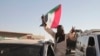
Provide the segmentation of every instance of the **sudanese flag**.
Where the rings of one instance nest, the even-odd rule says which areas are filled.
[[[61,5],[62,4],[58,5],[52,9],[45,15],[44,14],[44,18],[43,16],[45,22],[48,26],[50,28],[57,28],[58,25],[60,21],[61,15]],[[43,21],[41,25],[42,27],[43,25]]]

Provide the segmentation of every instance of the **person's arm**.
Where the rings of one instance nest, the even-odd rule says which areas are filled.
[[[67,44],[68,35],[69,34],[65,34],[65,41]]]
[[[55,37],[55,32],[51,29],[46,26],[44,26],[45,31],[50,34],[54,39]]]
[[[65,39],[68,39],[68,34],[69,33],[65,34]]]
[[[55,33],[52,29],[48,28],[46,23],[46,19],[44,15],[41,16],[42,22],[43,23],[39,26],[43,26],[45,31],[50,34],[53,38],[55,37]]]

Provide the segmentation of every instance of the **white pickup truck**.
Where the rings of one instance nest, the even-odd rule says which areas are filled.
[[[94,29],[90,30],[87,30],[80,34],[80,36],[78,36],[76,44],[75,55],[76,56],[100,56],[100,29]],[[92,47],[94,48],[89,48]]]
[[[54,52],[53,47],[51,42],[47,41],[48,42],[39,40],[25,39],[1,39],[0,42],[0,56],[54,56]]]

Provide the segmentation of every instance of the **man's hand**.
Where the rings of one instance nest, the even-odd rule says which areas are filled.
[[[39,26],[46,26],[46,19],[44,15],[41,16],[42,24]]]

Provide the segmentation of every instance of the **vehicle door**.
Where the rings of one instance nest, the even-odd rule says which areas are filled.
[[[44,43],[43,47],[44,45],[43,52],[43,56],[54,56],[54,49],[52,45],[52,43]]]
[[[78,37],[76,45],[76,51],[75,49],[76,53],[75,51],[75,56],[85,56],[85,52],[87,45],[88,41],[88,37],[86,36],[80,36],[82,37]]]
[[[95,44],[97,56],[100,56],[100,34],[96,36],[98,37],[94,39],[97,39],[95,40],[96,44]]]

